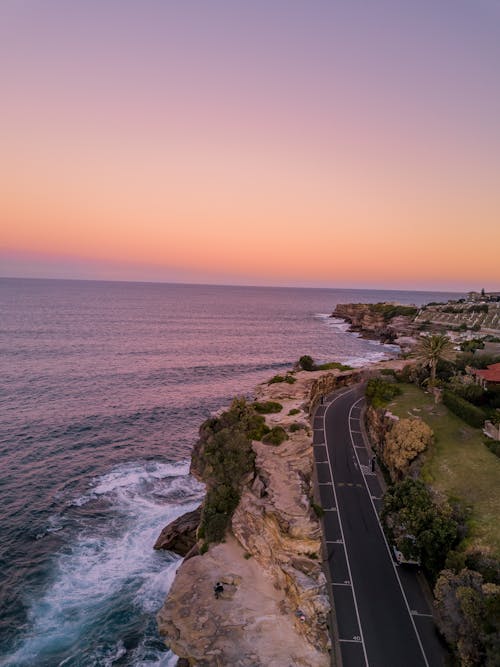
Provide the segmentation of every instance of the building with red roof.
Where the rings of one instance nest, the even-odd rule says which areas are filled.
[[[474,375],[481,385],[485,388],[489,385],[500,385],[500,363],[496,363],[491,365],[490,365],[485,369],[471,369],[471,373]]]

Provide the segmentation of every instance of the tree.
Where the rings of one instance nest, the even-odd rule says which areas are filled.
[[[315,368],[315,364],[313,358],[309,355],[305,355],[301,356],[298,363],[299,363],[299,367],[303,370],[308,371],[313,371]]]
[[[445,569],[440,574],[434,590],[436,615],[439,629],[456,653],[461,665],[471,666],[498,667],[498,663],[500,637],[499,633],[500,615],[500,586],[485,581],[480,573],[469,569],[463,569],[458,573]]]
[[[455,353],[450,339],[446,335],[440,334],[435,334],[430,336],[424,336],[420,338],[417,348],[417,359],[424,363],[424,365],[429,366],[430,370],[430,378],[429,382],[430,386],[434,386],[436,381],[436,371],[437,365],[440,360],[449,361],[454,359]]]
[[[382,516],[390,538],[408,560],[419,560],[432,579],[435,579],[445,562],[447,553],[456,544],[458,537],[458,525],[452,515],[452,508],[443,502],[436,504],[427,488],[423,482],[409,478],[391,487],[385,496]]]
[[[427,449],[432,442],[433,433],[432,430],[426,423],[419,419],[412,419],[404,418],[395,423],[386,436],[383,452],[384,463],[388,468],[393,481],[401,480],[409,472],[411,463],[417,458],[419,454]]]

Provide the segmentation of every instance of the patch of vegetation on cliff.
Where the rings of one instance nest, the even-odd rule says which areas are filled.
[[[418,307],[393,304],[381,302],[369,306],[372,311],[373,312],[383,316],[384,320],[388,321],[397,316],[409,316],[411,317],[417,315],[418,311]]]
[[[353,370],[353,367],[343,364],[339,362],[328,362],[323,364],[317,365],[314,360],[310,355],[304,355],[299,358],[298,364],[299,368],[308,372],[314,371],[337,370],[342,371]]]
[[[380,378],[373,378],[368,381],[365,393],[368,404],[375,408],[385,407],[393,398],[401,393],[399,385],[394,382],[384,380]]]
[[[284,376],[280,375],[276,375],[271,378],[268,382],[268,385],[278,383],[282,383],[284,382],[290,384],[294,384],[297,380],[294,376],[288,373]]]
[[[280,426],[275,426],[262,438],[262,442],[266,444],[271,444],[276,446],[281,444],[286,440],[288,440],[288,436],[284,428]]]
[[[340,371],[344,371],[353,370],[353,366],[346,365],[339,362],[329,362],[315,366],[315,370],[331,370],[335,369]]]
[[[218,417],[205,421],[200,428],[200,436],[193,453],[193,466],[198,474],[207,484],[207,493],[203,506],[198,536],[206,542],[218,542],[223,539],[233,513],[239,501],[242,480],[254,471],[255,456],[251,442],[253,436],[264,429],[264,418],[255,412],[254,408],[243,399],[234,399],[230,409],[224,412]]]
[[[260,414],[265,414],[278,413],[282,411],[283,407],[279,402],[271,401],[257,402],[256,400],[252,405],[255,411]]]

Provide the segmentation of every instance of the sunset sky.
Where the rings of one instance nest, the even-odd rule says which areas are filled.
[[[493,0],[2,0],[0,7],[0,276],[118,279],[243,284],[448,289],[500,289],[500,2]]]

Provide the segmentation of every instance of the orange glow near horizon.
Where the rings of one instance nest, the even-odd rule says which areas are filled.
[[[353,55],[352,71],[346,72],[325,32],[319,45],[302,35],[303,20],[320,35],[322,16],[290,14],[281,27],[279,17],[267,16],[285,31],[260,35],[263,53],[255,53],[252,39],[241,34],[241,46],[222,30],[216,48],[201,18],[178,9],[173,12],[193,50],[186,51],[183,41],[148,43],[150,26],[143,15],[130,16],[118,27],[130,37],[138,24],[142,50],[133,57],[119,35],[110,45],[96,29],[84,3],[74,4],[84,27],[73,25],[74,44],[59,35],[74,18],[63,7],[41,26],[21,24],[20,46],[10,37],[0,50],[13,57],[15,66],[5,74],[5,118],[1,157],[0,246],[0,276],[16,270],[15,257],[22,253],[57,264],[70,258],[110,265],[107,275],[128,275],[170,279],[280,284],[354,285],[417,288],[421,286],[500,289],[500,186],[500,139],[495,109],[500,109],[500,91],[487,86],[498,79],[485,50],[483,81],[461,53],[462,40],[433,43],[435,62],[420,62],[417,48],[403,69],[392,71],[391,53],[373,56]],[[475,87],[475,108],[459,96],[450,73],[461,58],[460,77],[468,77]],[[347,10],[337,10],[359,30],[364,30],[367,47],[379,48],[371,29]],[[400,50],[398,32],[407,20],[400,16],[385,35]],[[447,86],[429,76],[436,62],[447,75]],[[478,16],[474,29],[487,41],[487,17]],[[412,38],[417,45],[427,29],[423,21]],[[239,25],[241,9],[223,19]],[[85,49],[89,34],[93,34],[95,54]],[[298,55],[291,47],[299,37],[305,40]],[[456,25],[457,30],[471,31],[470,24]],[[114,21],[112,12],[98,20]],[[185,58],[176,69],[174,56]],[[24,263],[18,275],[30,274]],[[18,18],[11,9],[13,27]]]

